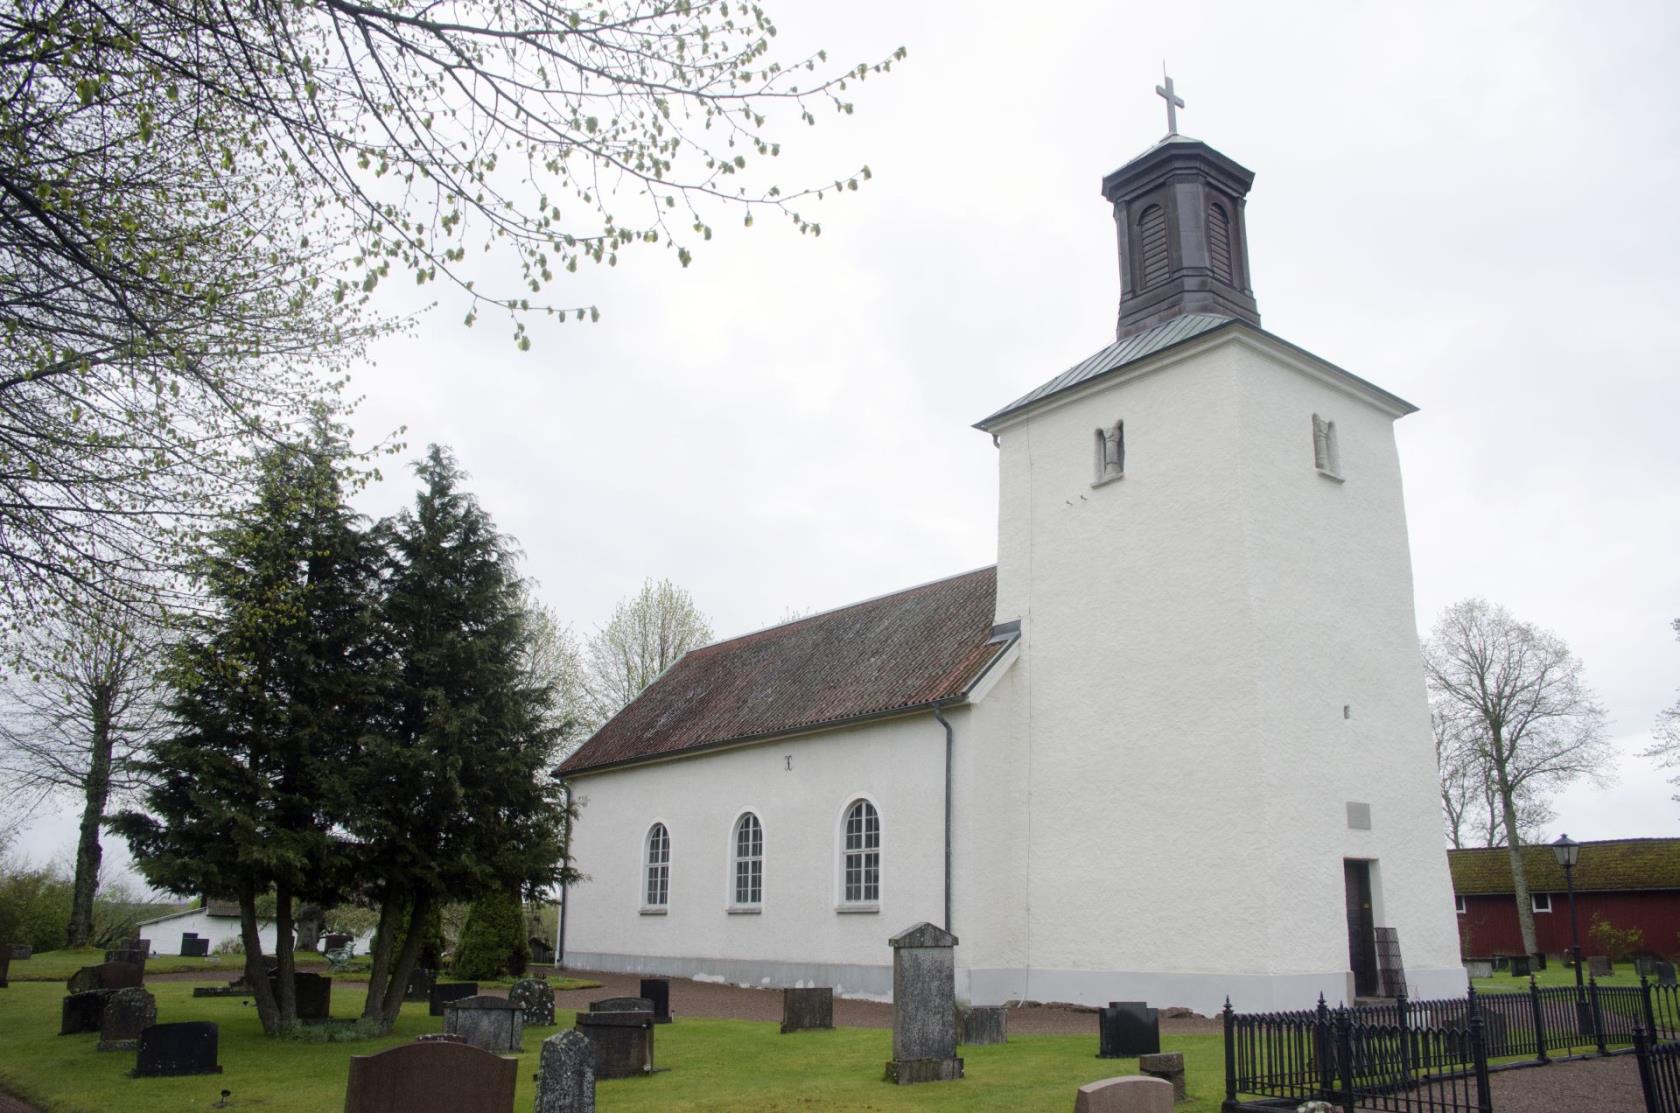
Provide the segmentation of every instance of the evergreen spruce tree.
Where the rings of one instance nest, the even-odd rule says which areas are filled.
[[[529,941],[526,934],[523,904],[516,894],[504,891],[485,895],[473,904],[454,955],[453,972],[459,979],[484,980],[524,974],[530,960]]]
[[[401,1009],[403,990],[427,934],[424,928],[442,903],[500,893],[535,896],[560,879],[563,805],[547,766],[555,734],[549,718],[554,686],[523,667],[523,648],[530,633],[512,548],[474,498],[460,489],[461,473],[448,453],[434,445],[416,468],[422,484],[415,506],[386,525],[391,556],[384,618],[396,660],[396,688],[386,729],[369,746],[352,775],[358,806],[350,818],[367,899],[381,911],[363,1017],[388,1031]]]
[[[347,878],[342,826],[347,803],[344,772],[355,765],[378,697],[385,650],[379,624],[380,551],[344,500],[343,445],[323,419],[307,443],[275,448],[264,458],[256,500],[215,535],[195,574],[210,606],[183,638],[166,670],[177,728],[156,745],[143,767],[156,783],[145,797],[146,812],[124,812],[111,825],[128,840],[139,868],[155,886],[179,894],[238,899],[247,974],[265,1032],[281,1032],[296,1023],[292,944],[294,901],[336,903]],[[258,931],[257,902],[272,892],[275,898],[277,994],[271,992]]]

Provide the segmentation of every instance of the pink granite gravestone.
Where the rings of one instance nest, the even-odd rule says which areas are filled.
[[[1091,1083],[1078,1088],[1074,1113],[1172,1113],[1174,1096],[1172,1083],[1162,1079],[1138,1076],[1112,1078]]]

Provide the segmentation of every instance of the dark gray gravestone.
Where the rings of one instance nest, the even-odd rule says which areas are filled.
[[[145,941],[133,940],[115,949],[108,949],[105,953],[105,964],[119,963],[130,964],[138,967],[143,972],[150,952],[139,945]]]
[[[435,976],[432,970],[416,966],[411,972],[405,985],[404,1001],[422,1002],[428,1001],[430,992],[435,982]]]
[[[1547,955],[1543,952],[1535,952],[1530,956],[1532,969],[1539,971],[1545,971],[1547,968]]]
[[[1675,986],[1680,983],[1677,979],[1675,965],[1666,961],[1659,961],[1655,964],[1655,975],[1659,986]]]
[[[223,1073],[218,1060],[219,1028],[214,1022],[192,1021],[153,1025],[141,1031],[138,1038],[138,1051],[134,1077],[150,1077]]]
[[[9,948],[0,948],[0,988],[6,988],[9,984],[9,967],[12,957]]]
[[[523,1010],[525,1026],[550,1026],[554,1025],[554,990],[545,979],[527,978],[517,981],[509,991],[508,1000]]]
[[[140,987],[143,982],[143,969],[132,963],[105,963],[100,965],[81,967],[67,982],[67,990],[72,994],[94,990]]]
[[[322,942],[325,950],[339,950],[353,942],[354,936],[348,933],[336,932],[325,933]]]
[[[294,979],[297,1019],[307,1022],[321,1022],[330,1019],[331,1013],[330,1007],[332,983],[331,977],[310,972],[295,972]],[[278,994],[278,978],[270,978],[270,984]]]
[[[641,1076],[654,1070],[654,1022],[651,1010],[617,1011],[594,1011],[577,1013],[576,1030],[588,1038],[592,1046],[595,1075],[599,1079]]]
[[[833,992],[831,987],[813,987],[809,988],[784,988],[783,993],[783,1014],[780,1031],[784,1034],[797,1031],[814,1030],[827,1030],[833,1028]]]
[[[477,995],[478,987],[477,982],[462,982],[458,983],[439,983],[432,986],[428,994],[429,1014],[433,1016],[444,1016],[444,1007],[447,1002]]]
[[[645,1012],[652,1014],[654,1005],[648,999],[639,997],[615,997],[589,1002],[589,1012]]]
[[[981,1007],[970,1007],[963,1011],[961,1017],[961,1042],[968,1045],[981,1046],[1007,1043],[1007,1009],[1002,1006]]]
[[[651,1002],[655,1023],[670,1023],[672,1019],[669,1006],[670,984],[668,979],[641,979],[639,990],[641,997]]]
[[[63,998],[61,1016],[61,1035],[69,1035],[84,1032],[97,1032],[101,1030],[104,1007],[107,1000],[114,990],[94,989],[69,994]]]
[[[885,1079],[900,1084],[955,1080],[963,1077],[963,1060],[956,1055],[957,1043],[953,949],[958,938],[925,921],[889,939],[893,952],[893,1058],[886,1064]]]
[[[1531,973],[1531,961],[1529,955],[1508,955],[1509,967],[1512,977],[1529,977]]]
[[[522,1050],[523,1012],[520,1006],[510,1000],[493,996],[484,995],[462,998],[445,1004],[444,1032],[461,1035],[468,1044],[492,1052],[517,1054]]]
[[[1609,956],[1599,955],[1588,956],[1588,974],[1593,977],[1603,977],[1610,976],[1613,972],[1613,964]]]
[[[344,1113],[512,1113],[519,1061],[449,1040],[408,1043],[373,1055],[351,1056]]]
[[[1143,1054],[1139,1059],[1139,1074],[1162,1079],[1172,1083],[1174,1103],[1187,1100],[1185,1068],[1183,1054],[1178,1052]]]
[[[574,1029],[551,1036],[542,1042],[534,1113],[595,1113],[595,1082],[594,1053],[591,1041],[578,1030]]]
[[[157,1009],[155,999],[151,993],[141,987],[110,991],[102,1012],[99,1041],[96,1046],[98,1051],[131,1051],[137,1049],[139,1035],[142,1030],[157,1023]]]
[[[208,957],[210,941],[206,938],[202,938],[195,933],[183,933],[179,951],[179,957]]]
[[[32,955],[32,946],[29,944],[21,944],[15,943],[10,945],[10,956],[12,960],[17,961],[28,960]]]
[[[1100,1058],[1115,1058],[1154,1054],[1160,1052],[1158,1010],[1147,1007],[1146,1002],[1110,1002],[1108,1007],[1099,1010]]]

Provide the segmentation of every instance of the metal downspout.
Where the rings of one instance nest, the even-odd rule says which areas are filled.
[[[946,737],[945,757],[944,804],[944,912],[943,929],[950,934],[952,930],[952,873],[953,851],[952,847],[954,730],[943,714],[940,705],[935,703],[932,708],[935,719],[944,729]]]

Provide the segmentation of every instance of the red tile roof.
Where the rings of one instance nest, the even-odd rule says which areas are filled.
[[[1582,842],[1572,881],[1577,891],[1615,891],[1680,889],[1680,838],[1658,837]],[[1514,893],[1508,848],[1448,849],[1449,866],[1456,895]],[[1544,843],[1522,847],[1526,878],[1531,892],[1563,892],[1566,887],[1564,874],[1550,845]]]
[[[996,568],[988,567],[690,651],[560,765],[561,775],[687,752],[723,743],[766,737],[933,704],[963,695],[1008,644],[993,637]]]

